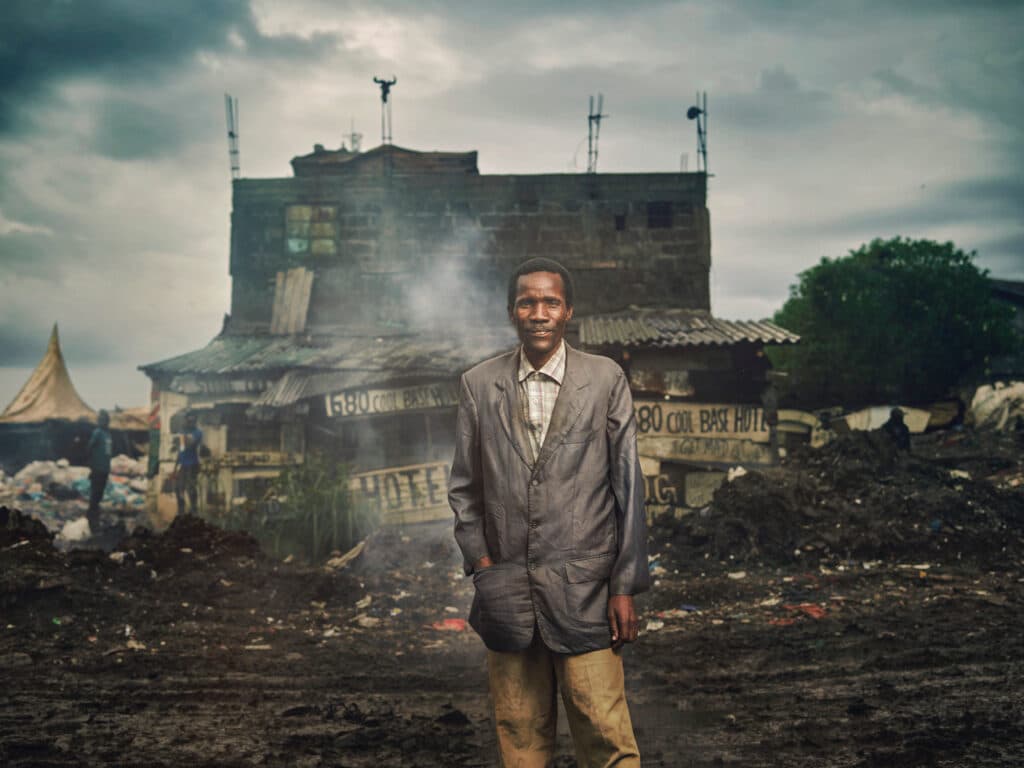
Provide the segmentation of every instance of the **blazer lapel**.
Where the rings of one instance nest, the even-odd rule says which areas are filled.
[[[518,367],[518,354],[512,356],[512,367],[506,375],[496,381],[496,385],[501,391],[498,410],[499,420],[506,435],[524,464],[531,468],[534,466],[532,451],[523,418],[519,400],[519,390],[516,374]]]
[[[566,343],[566,366],[562,384],[556,399],[548,429],[534,468],[539,470],[561,444],[565,435],[576,422],[582,410],[583,402],[581,392],[590,382],[581,370],[582,358]]]

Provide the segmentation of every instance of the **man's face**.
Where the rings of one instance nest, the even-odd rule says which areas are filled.
[[[567,305],[561,276],[551,272],[536,272],[518,277],[516,295],[510,314],[529,362],[538,368],[549,360],[562,341],[566,323],[572,318],[573,308]]]

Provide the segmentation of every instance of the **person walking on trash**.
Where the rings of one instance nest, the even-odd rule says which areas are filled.
[[[455,536],[476,589],[469,620],[486,645],[489,685],[501,761],[508,768],[541,768],[553,761],[557,718],[556,693],[560,690],[580,767],[641,765],[625,695],[621,648],[637,639],[639,622],[632,597],[649,588],[643,479],[638,458],[633,404],[626,376],[612,359],[576,351],[563,340],[565,328],[573,313],[574,290],[570,274],[560,263],[547,259],[531,259],[514,270],[508,285],[508,313],[522,343],[516,350],[479,364],[461,377],[455,452],[448,489],[455,520]]]
[[[90,495],[89,504],[86,515],[91,533],[95,533],[100,525],[100,504],[103,498],[109,476],[112,456],[112,439],[109,429],[110,418],[107,410],[99,410],[97,418],[97,427],[92,431],[87,446],[87,450],[90,473]]]

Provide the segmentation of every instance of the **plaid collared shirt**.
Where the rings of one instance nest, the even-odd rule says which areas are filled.
[[[534,369],[521,347],[518,374],[520,389],[520,401],[535,460],[539,454],[550,423],[551,417],[564,375],[566,359],[565,344],[562,340],[556,352],[540,370]]]

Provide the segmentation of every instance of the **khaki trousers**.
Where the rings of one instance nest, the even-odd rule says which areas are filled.
[[[546,768],[554,758],[557,716],[556,687],[561,692],[579,768],[639,768],[640,758],[625,697],[622,655],[607,649],[576,655],[551,653],[536,634],[527,651],[508,653],[487,651],[490,690],[501,758],[504,768]]]

